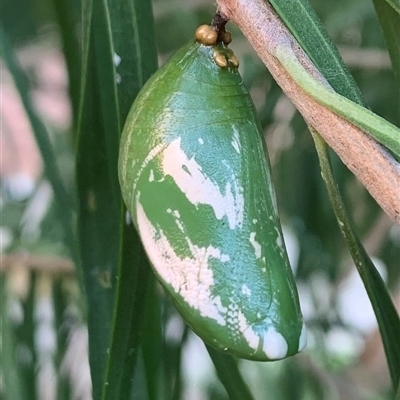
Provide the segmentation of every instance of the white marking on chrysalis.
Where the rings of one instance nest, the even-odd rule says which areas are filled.
[[[178,210],[176,210],[172,211],[171,208],[169,208],[166,210],[168,214],[172,214],[175,218],[175,222],[179,229],[184,235],[185,236],[187,236],[187,234],[185,230],[185,228],[181,220],[180,219],[180,214]],[[190,248],[191,248],[192,244],[188,238],[186,238],[186,242],[187,241]]]
[[[198,140],[199,144],[203,145],[204,144],[204,140],[202,138],[198,138]]]
[[[272,328],[269,328],[266,332],[263,338],[263,350],[266,355],[270,359],[274,360],[279,359],[286,357],[288,350],[288,345],[283,335]]]
[[[137,201],[137,221],[140,234],[143,244],[152,264],[163,281],[172,286],[173,290],[177,293],[192,307],[198,310],[201,316],[213,319],[219,324],[224,326],[226,323],[224,316],[228,309],[222,305],[220,296],[213,296],[210,291],[214,284],[213,272],[209,265],[209,260],[213,258],[225,262],[229,261],[229,256],[221,253],[220,249],[211,246],[205,247],[200,247],[189,242],[190,248],[192,253],[192,257],[186,257],[182,259],[176,252],[161,229],[156,229],[150,222],[145,213],[141,204]],[[169,209],[169,212],[176,213]]]
[[[178,210],[174,210],[176,211],[173,211],[173,215],[177,218],[180,218],[180,214]]]
[[[248,323],[243,313],[239,311],[238,316],[238,326],[239,330],[249,345],[252,349],[257,350],[259,345],[260,340],[260,336],[256,334]]]
[[[306,326],[304,322],[303,323],[303,324],[299,340],[299,344],[298,349],[299,352],[303,350],[306,347],[308,339],[308,335]]]
[[[242,294],[249,297],[250,295],[251,297],[251,289],[245,284],[243,284],[242,287]]]
[[[233,125],[232,124],[233,131],[233,135],[231,143],[237,153],[240,154],[240,145],[239,132],[235,126]]]
[[[260,343],[265,354],[270,360],[275,360],[284,358],[287,354],[288,349],[288,345],[283,335],[278,332],[272,327],[268,327],[265,332],[261,336],[253,330],[251,325],[247,321],[244,315],[239,311],[239,327],[240,331],[247,342],[252,349],[258,350]]]
[[[113,62],[116,67],[118,67],[121,62],[121,57],[116,53],[114,53],[113,58]]]
[[[232,174],[232,181],[225,182],[225,194],[222,193],[219,185],[215,183],[206,175],[202,171],[202,167],[197,163],[193,157],[189,159],[180,146],[181,138],[178,138],[170,143],[165,150],[163,155],[162,166],[164,174],[172,177],[179,188],[186,196],[190,202],[196,206],[200,204],[207,204],[211,206],[217,219],[221,219],[226,215],[230,229],[233,229],[242,224],[244,215],[244,203],[243,188],[239,186],[236,179]]]
[[[256,232],[251,232],[250,235],[249,240],[253,247],[255,251],[255,255],[257,259],[261,257],[261,252],[262,248],[260,244],[255,239]]]
[[[276,239],[276,243],[280,250],[283,252],[286,250],[284,250],[283,239],[282,234],[279,229],[275,226],[275,228],[277,235]]]
[[[126,211],[125,216],[125,222],[127,226],[131,224],[132,223],[132,219],[130,214],[129,211]]]
[[[220,258],[221,262],[226,262],[230,261],[230,256],[225,254],[222,254]]]
[[[116,73],[115,76],[115,82],[118,84],[120,84],[122,80],[122,78],[120,74],[118,73]]]
[[[135,192],[136,186],[138,181],[147,165],[167,146],[165,143],[159,143],[159,144],[152,148],[140,166],[134,181],[133,183],[133,187],[132,191]],[[150,180],[151,173],[150,171],[149,182]]]
[[[228,310],[226,314],[227,316],[226,320],[228,324],[228,327],[233,333],[234,331],[237,335],[238,319],[239,306],[235,303],[229,303],[228,308]],[[234,300],[230,299],[228,300],[232,301]]]
[[[258,222],[257,219],[253,219],[252,221],[254,225],[255,224]]]
[[[154,171],[151,169],[149,173],[149,182],[153,182],[154,180]]]
[[[277,216],[279,213],[278,208],[276,195],[275,191],[270,174],[268,174],[268,182],[267,184],[269,189],[270,195],[272,202],[274,210]]]

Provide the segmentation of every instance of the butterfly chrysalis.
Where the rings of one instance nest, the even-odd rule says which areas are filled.
[[[238,60],[228,46],[231,40],[229,32],[214,26],[203,25],[196,30],[196,40],[183,47],[164,64],[143,87],[131,109],[124,128],[120,146],[119,175],[123,197],[157,277],[190,327],[209,345],[238,357],[263,361],[281,359],[301,351],[305,346],[307,336],[300,309],[297,291],[284,244],[263,133],[251,98],[243,85],[238,69]]]

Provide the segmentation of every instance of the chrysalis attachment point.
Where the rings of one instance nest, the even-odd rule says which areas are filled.
[[[239,65],[239,61],[237,57],[233,54],[228,58],[230,59],[228,59],[231,64],[235,67],[238,68]]]
[[[223,32],[221,34],[222,41],[223,41],[225,45],[229,45],[232,41],[232,37],[231,32],[227,31]]]
[[[226,58],[223,54],[216,50],[215,50],[213,54],[213,58],[215,62],[218,66],[222,68],[226,68],[228,66],[228,62]]]
[[[211,26],[207,25],[202,25],[197,28],[197,29],[195,33],[195,37],[198,42],[204,45],[209,46],[216,44],[218,36],[218,34]]]

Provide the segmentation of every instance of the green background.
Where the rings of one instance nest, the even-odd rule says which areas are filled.
[[[1,5],[2,55],[16,82],[15,98],[21,97],[46,165],[29,197],[17,198],[13,193],[9,175],[2,171],[1,212],[2,253],[0,398],[8,399],[42,399],[40,380],[47,376],[48,387],[56,387],[55,399],[73,399],[80,379],[89,384],[85,349],[88,328],[94,399],[186,399],[200,393],[203,399],[221,399],[232,398],[244,399],[252,396],[257,399],[392,399],[391,382],[377,327],[366,323],[368,300],[351,309],[365,293],[341,235],[324,186],[313,141],[303,121],[235,26],[228,24],[234,38],[231,47],[239,58],[242,77],[257,107],[267,140],[282,223],[291,236],[291,253],[302,306],[312,339],[304,353],[291,359],[268,364],[226,359],[210,350],[217,374],[202,343],[195,340],[154,280],[134,231],[127,229],[115,171],[119,134],[133,97],[151,74],[178,48],[192,38],[198,24],[209,23],[215,10],[212,2],[188,1],[153,1],[155,36],[150,9],[146,2],[96,2],[91,12],[90,1],[64,0],[3,0]],[[378,17],[373,3],[365,0],[327,0],[310,2],[334,43],[339,49],[369,109],[399,126],[398,41],[399,21],[396,2],[377,2]],[[399,279],[400,233],[337,157],[331,154],[335,175],[356,230],[371,257],[380,261],[395,304],[399,305]],[[37,91],[55,101],[54,92],[63,92],[72,114],[67,125],[50,118],[45,107],[40,108]],[[313,50],[314,57],[322,56],[321,71],[329,78],[343,82],[344,93],[349,94],[334,57],[327,57],[323,48]],[[27,117],[10,110],[6,88],[13,87],[13,81],[2,64],[2,111],[17,120]],[[62,85],[51,75],[52,57],[63,61],[69,85]],[[37,224],[28,225],[38,213],[28,213],[35,199],[46,208]],[[54,194],[52,199],[45,201],[39,189],[50,181]],[[2,141],[18,134],[2,121]],[[312,32],[312,25],[297,12],[298,25]],[[399,360],[395,342],[391,344],[394,363]],[[80,354],[80,362],[74,365],[69,354]],[[379,20],[391,38],[386,43]],[[127,84],[118,87],[118,73]],[[114,51],[123,57],[119,65]],[[392,67],[386,48],[391,48]],[[353,90],[355,100],[361,97]],[[394,326],[399,322],[389,318]]]

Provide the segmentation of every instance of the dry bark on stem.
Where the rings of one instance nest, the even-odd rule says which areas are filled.
[[[366,188],[389,217],[396,223],[400,224],[400,166],[387,151],[368,135],[360,129],[317,102],[303,91],[294,81],[274,55],[276,47],[284,45],[290,46],[305,69],[315,78],[326,85],[326,81],[312,63],[271,7],[262,0],[217,0],[219,11],[238,26],[247,38],[276,81],[291,100],[307,122],[317,130],[329,145]]]

